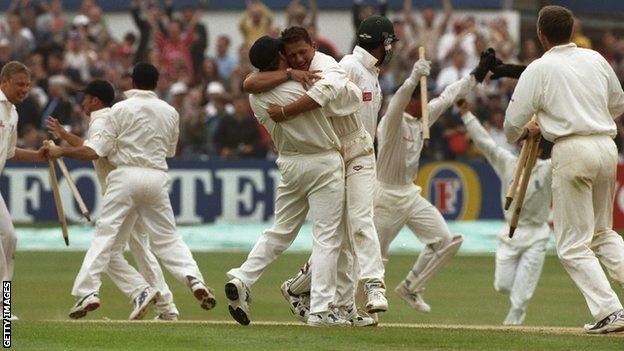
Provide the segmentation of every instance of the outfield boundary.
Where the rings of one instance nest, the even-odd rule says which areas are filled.
[[[501,331],[518,332],[539,334],[562,335],[571,335],[601,337],[607,337],[624,338],[624,332],[613,333],[597,335],[585,333],[582,328],[574,327],[534,326],[514,326],[492,325],[476,325],[442,324],[394,323],[382,323],[379,324],[378,328],[428,329],[466,330],[473,331]],[[239,325],[237,322],[229,320],[186,320],[170,321],[142,320],[136,321],[102,319],[104,320],[42,320],[39,322],[46,322],[76,324],[180,324],[203,325]],[[252,321],[251,326],[284,326],[307,327],[305,324],[294,322],[272,321]],[[244,325],[240,328],[246,328]]]

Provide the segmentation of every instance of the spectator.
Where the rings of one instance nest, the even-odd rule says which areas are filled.
[[[535,40],[529,39],[522,42],[522,49],[520,52],[520,61],[523,65],[527,65],[537,59],[541,56],[538,50]]]
[[[89,20],[89,24],[87,28],[88,35],[90,40],[96,44],[98,48],[103,48],[110,39],[110,34],[107,26],[102,16],[102,11],[100,7],[96,5],[91,6],[86,14]]]
[[[215,139],[215,145],[221,157],[226,158],[237,158],[264,157],[267,151],[261,144],[261,137],[256,119],[251,115],[247,97],[243,95],[234,98],[235,112],[233,116],[227,116],[221,122],[217,131]]]
[[[12,60],[11,59],[11,53],[12,53],[9,40],[5,38],[0,38],[0,70],[7,63]]]
[[[438,43],[437,54],[437,59],[441,67],[445,67],[451,65],[451,59],[457,49],[461,49],[467,57],[468,60],[473,61],[472,57],[476,57],[477,53],[475,52],[476,28],[474,25],[474,20],[458,18],[454,22],[451,31],[443,35]]]
[[[393,50],[393,58],[388,64],[392,78],[393,84],[393,88],[396,90],[405,80],[409,76],[414,61],[418,59],[418,46],[408,40],[405,31],[405,23],[400,20],[396,20],[393,22],[394,28],[394,33],[398,40],[394,45]],[[427,57],[436,57],[434,56],[430,56],[428,52]]]
[[[37,17],[36,22],[36,38],[37,46],[47,51],[57,48],[63,48],[69,25],[69,21],[63,13],[62,0],[51,0],[49,6],[48,11]]]
[[[403,9],[403,15],[412,32],[412,35],[418,46],[424,46],[428,57],[433,58],[437,58],[437,44],[440,40],[441,36],[445,33],[448,23],[452,13],[452,6],[450,0],[443,0],[444,13],[441,21],[436,24],[436,12],[431,8],[424,8],[421,13],[422,19],[421,23],[418,23],[415,19],[412,13],[412,0],[404,0]]]
[[[318,10],[316,0],[308,0],[309,9],[307,9],[302,5],[300,0],[292,0],[288,6],[286,10],[287,19],[286,20],[286,27],[298,26],[306,28],[313,26],[316,26]]]
[[[40,146],[45,138],[45,134],[32,125],[26,125],[23,130],[17,146],[25,149],[32,150],[38,150]]]
[[[273,13],[259,0],[246,0],[246,9],[241,16],[239,22],[239,29],[243,37],[245,44],[249,47],[259,38],[268,34],[269,31],[273,22]]]
[[[189,5],[183,7],[181,12],[183,24],[191,24],[196,13],[200,13],[196,21],[194,33],[194,38],[190,48],[190,50],[192,61],[193,72],[200,72],[204,57],[205,51],[208,46],[208,28],[200,21],[206,6],[206,0],[200,0],[197,8]],[[170,20],[173,18],[173,0],[167,0],[165,3],[165,10]]]
[[[195,27],[201,12],[196,12],[189,23],[187,29],[183,32],[181,23],[176,20],[171,21],[167,26],[165,35],[158,24],[154,12],[148,18],[152,30],[155,34],[154,41],[159,51],[162,65],[165,71],[170,77],[174,75],[175,66],[173,65],[178,61],[183,62],[188,73],[188,77],[193,77],[193,63],[191,55],[191,47],[194,41],[195,34]]]
[[[216,46],[216,50],[215,63],[218,68],[219,76],[223,81],[229,81],[231,77],[232,71],[236,68],[237,64],[235,59],[229,55],[229,51],[231,42],[229,36],[225,35],[220,35],[217,39]],[[205,68],[205,62],[204,65]]]
[[[5,30],[4,36],[8,39],[10,44],[12,55],[11,54],[13,60],[24,62],[30,53],[35,49],[36,45],[34,36],[31,30],[23,25],[23,21],[18,14],[10,13],[6,15],[7,27]]]
[[[84,83],[90,80],[90,64],[95,61],[94,53],[90,51],[88,41],[76,31],[70,31],[66,46],[67,52],[64,57],[64,64],[65,68],[71,71],[70,74],[75,81]]]
[[[592,43],[590,39],[583,34],[583,28],[581,20],[575,17],[573,27],[573,36],[572,34],[571,42],[575,43],[578,47],[592,49]]]
[[[436,83],[436,93],[439,94],[449,85],[453,83],[470,74],[471,69],[466,66],[466,55],[464,51],[460,49],[456,49],[452,54],[452,61],[451,65],[441,70],[437,78]]]
[[[77,122],[73,117],[75,104],[74,100],[69,95],[67,90],[70,82],[65,76],[58,75],[50,77],[48,82],[49,98],[48,103],[43,110],[43,112],[40,116],[40,124],[41,128],[45,128],[45,119],[49,116],[54,116],[62,125],[71,125]]]
[[[238,95],[243,92],[242,85],[245,79],[254,69],[249,60],[249,48],[246,44],[242,44],[239,49],[238,60],[238,65],[232,73],[229,90],[233,95]]]
[[[513,38],[509,32],[507,22],[504,18],[499,18],[489,22],[490,36],[490,42],[487,46],[495,49],[497,56],[504,62],[509,62],[515,60],[518,48],[517,41]],[[477,48],[476,53],[482,52],[483,51]]]

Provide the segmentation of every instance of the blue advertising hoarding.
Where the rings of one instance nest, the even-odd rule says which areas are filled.
[[[264,160],[230,161],[217,160],[201,161],[174,160],[169,162],[171,183],[170,195],[177,222],[184,224],[212,223],[221,221],[234,222],[238,221],[255,222],[272,220],[275,190],[279,181],[279,173],[274,162]],[[502,219],[500,199],[500,183],[490,166],[486,162],[476,161],[472,162],[443,162],[425,163],[421,169],[418,182],[423,188],[423,194],[440,209],[445,218],[451,220]],[[30,163],[9,162],[0,177],[0,190],[15,222],[57,221],[47,167],[44,163],[35,166]],[[96,176],[90,163],[66,160],[68,168],[94,218],[98,216],[101,206],[101,196]],[[72,199],[66,179],[59,179],[59,185],[68,221],[81,222],[79,209]]]

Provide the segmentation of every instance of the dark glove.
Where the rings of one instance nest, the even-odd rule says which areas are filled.
[[[503,77],[508,78],[519,79],[522,73],[527,67],[523,65],[505,64],[500,63],[496,65],[492,71],[493,73],[490,79],[498,79]]]
[[[489,48],[481,53],[480,60],[476,68],[471,72],[474,76],[476,80],[480,83],[485,79],[485,77],[490,70],[494,69],[496,62],[495,50],[493,48]]]

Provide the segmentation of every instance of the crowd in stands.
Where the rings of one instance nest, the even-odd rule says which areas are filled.
[[[178,156],[188,158],[262,158],[275,157],[268,134],[257,122],[250,109],[247,96],[242,89],[242,82],[253,70],[248,57],[249,46],[262,35],[279,36],[281,28],[275,24],[273,11],[259,0],[249,0],[237,24],[233,24],[229,35],[219,35],[214,42],[209,42],[210,24],[202,19],[207,8],[204,0],[195,7],[176,8],[174,0],[165,0],[162,7],[156,0],[130,0],[128,4],[136,29],[119,40],[112,36],[101,8],[95,0],[84,0],[78,14],[68,16],[61,0],[12,0],[11,4],[0,24],[0,66],[11,60],[23,61],[32,71],[33,88],[27,99],[17,107],[19,115],[19,142],[22,147],[37,148],[45,136],[45,117],[53,116],[74,133],[82,136],[89,123],[80,108],[81,90],[90,79],[103,78],[113,82],[121,100],[123,91],[131,89],[130,69],[136,62],[147,61],[157,66],[162,74],[156,93],[175,107],[180,113],[181,125]],[[418,46],[424,46],[434,66],[429,81],[430,97],[434,97],[450,84],[468,74],[478,61],[479,53],[490,46],[504,62],[528,64],[541,55],[541,46],[533,38],[521,41],[511,34],[504,16],[485,22],[454,11],[450,0],[442,0],[442,9],[414,8],[411,0],[405,0],[402,8],[390,12],[385,0],[379,0],[377,6],[364,6],[361,0],[355,0],[352,12],[352,23],[356,28],[363,18],[375,13],[386,15],[393,21],[398,38],[392,62],[381,69],[380,82],[386,102],[409,74],[413,62],[418,59]],[[487,80],[471,95],[477,114],[497,142],[508,148],[502,130],[505,109],[514,88],[514,80]],[[427,156],[436,159],[463,159],[476,156],[456,111],[448,111],[434,127]],[[344,55],[329,38],[317,35],[317,22],[320,15],[315,0],[293,0],[287,8],[285,24],[307,27],[321,51],[339,59]],[[577,21],[573,40],[577,45],[597,50],[611,63],[620,77],[624,79],[624,40],[606,30],[599,40],[593,41],[583,34],[582,23]],[[231,47],[231,36],[242,36],[243,44],[239,47]],[[207,56],[208,45],[214,45],[215,56]],[[624,139],[624,124],[620,123],[619,141]]]

